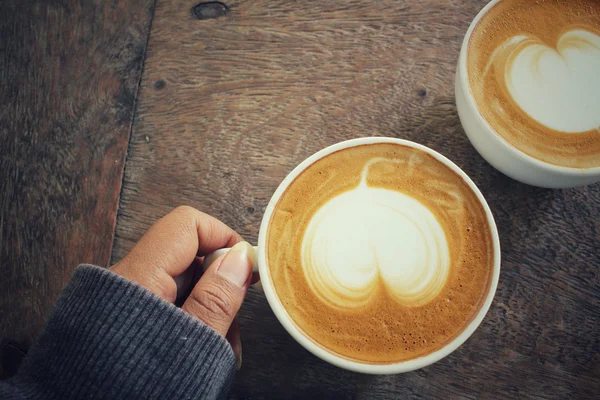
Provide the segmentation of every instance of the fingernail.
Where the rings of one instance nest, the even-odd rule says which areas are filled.
[[[253,266],[256,261],[256,257],[254,249],[248,242],[240,242],[232,247],[224,257],[217,271],[217,273],[239,287],[243,287],[248,280]]]
[[[236,360],[236,371],[238,371],[241,369],[242,363],[242,351],[241,342],[239,345],[239,352],[237,353]]]

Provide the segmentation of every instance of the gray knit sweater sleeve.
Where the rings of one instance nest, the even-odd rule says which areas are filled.
[[[0,382],[0,399],[208,399],[225,397],[233,377],[235,361],[231,347],[226,340],[210,328],[147,290],[105,269],[88,264],[77,268],[71,280],[62,293],[38,341],[31,349],[16,376],[7,381]]]

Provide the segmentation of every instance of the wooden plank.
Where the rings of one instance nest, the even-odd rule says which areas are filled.
[[[0,337],[8,338],[28,346],[37,335],[63,287],[79,263],[108,264],[111,248],[125,158],[153,8],[154,0],[83,1],[77,0],[27,2],[19,0],[3,0],[0,4],[0,103]]]
[[[194,9],[194,0],[158,0],[123,187],[112,262],[119,260],[155,220],[179,204],[190,204],[223,220],[255,243],[262,214],[273,191],[288,172],[305,157],[330,144],[349,138],[377,135],[405,138],[427,145],[452,159],[472,177],[489,201],[499,227],[502,242],[503,268],[495,302],[478,332],[455,353],[431,367],[403,375],[374,377],[350,373],[325,364],[304,350],[280,326],[263,297],[251,291],[241,313],[245,360],[231,398],[370,398],[593,397],[600,388],[600,345],[597,332],[600,321],[600,252],[600,184],[572,190],[544,190],[523,185],[498,173],[477,154],[462,131],[454,101],[454,73],[461,42],[468,26],[485,1],[460,2],[418,1],[363,1],[301,2],[278,0],[231,1],[218,10]],[[197,14],[218,17],[199,20]]]

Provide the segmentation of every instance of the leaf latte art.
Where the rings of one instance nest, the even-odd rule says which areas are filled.
[[[396,301],[407,306],[417,306],[428,303],[439,294],[447,278],[450,264],[448,247],[443,229],[431,211],[417,200],[405,194],[392,190],[369,187],[366,182],[369,166],[384,159],[373,159],[363,168],[363,177],[359,186],[328,201],[312,218],[304,235],[302,247],[302,263],[306,278],[315,294],[324,302],[338,308],[354,308],[363,306],[371,301],[377,290],[376,280],[380,280],[383,286]]]
[[[292,321],[306,337],[329,352],[350,359],[370,363],[390,363],[422,356],[435,351],[461,333],[478,312],[491,283],[494,259],[493,241],[485,210],[470,186],[452,169],[426,152],[398,143],[373,143],[354,146],[327,155],[311,164],[291,182],[274,206],[267,229],[265,254],[268,271],[278,299]]]

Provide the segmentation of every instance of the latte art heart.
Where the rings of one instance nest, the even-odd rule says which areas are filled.
[[[428,303],[437,296],[445,284],[450,269],[450,255],[444,230],[430,210],[416,199],[395,190],[370,187],[365,183],[369,166],[386,159],[373,159],[364,167],[362,183],[356,188],[331,199],[313,215],[304,235],[302,245],[302,263],[307,281],[316,296],[329,305],[343,309],[357,308],[366,305],[381,287],[399,303],[405,306],[418,306]]]
[[[588,31],[579,29],[566,32],[560,38],[555,49],[550,47],[535,37],[526,35],[515,36],[507,41],[502,47],[502,51],[509,51],[504,76],[508,90],[514,100],[530,117],[549,128],[567,133],[577,133],[600,128],[600,36]]]

